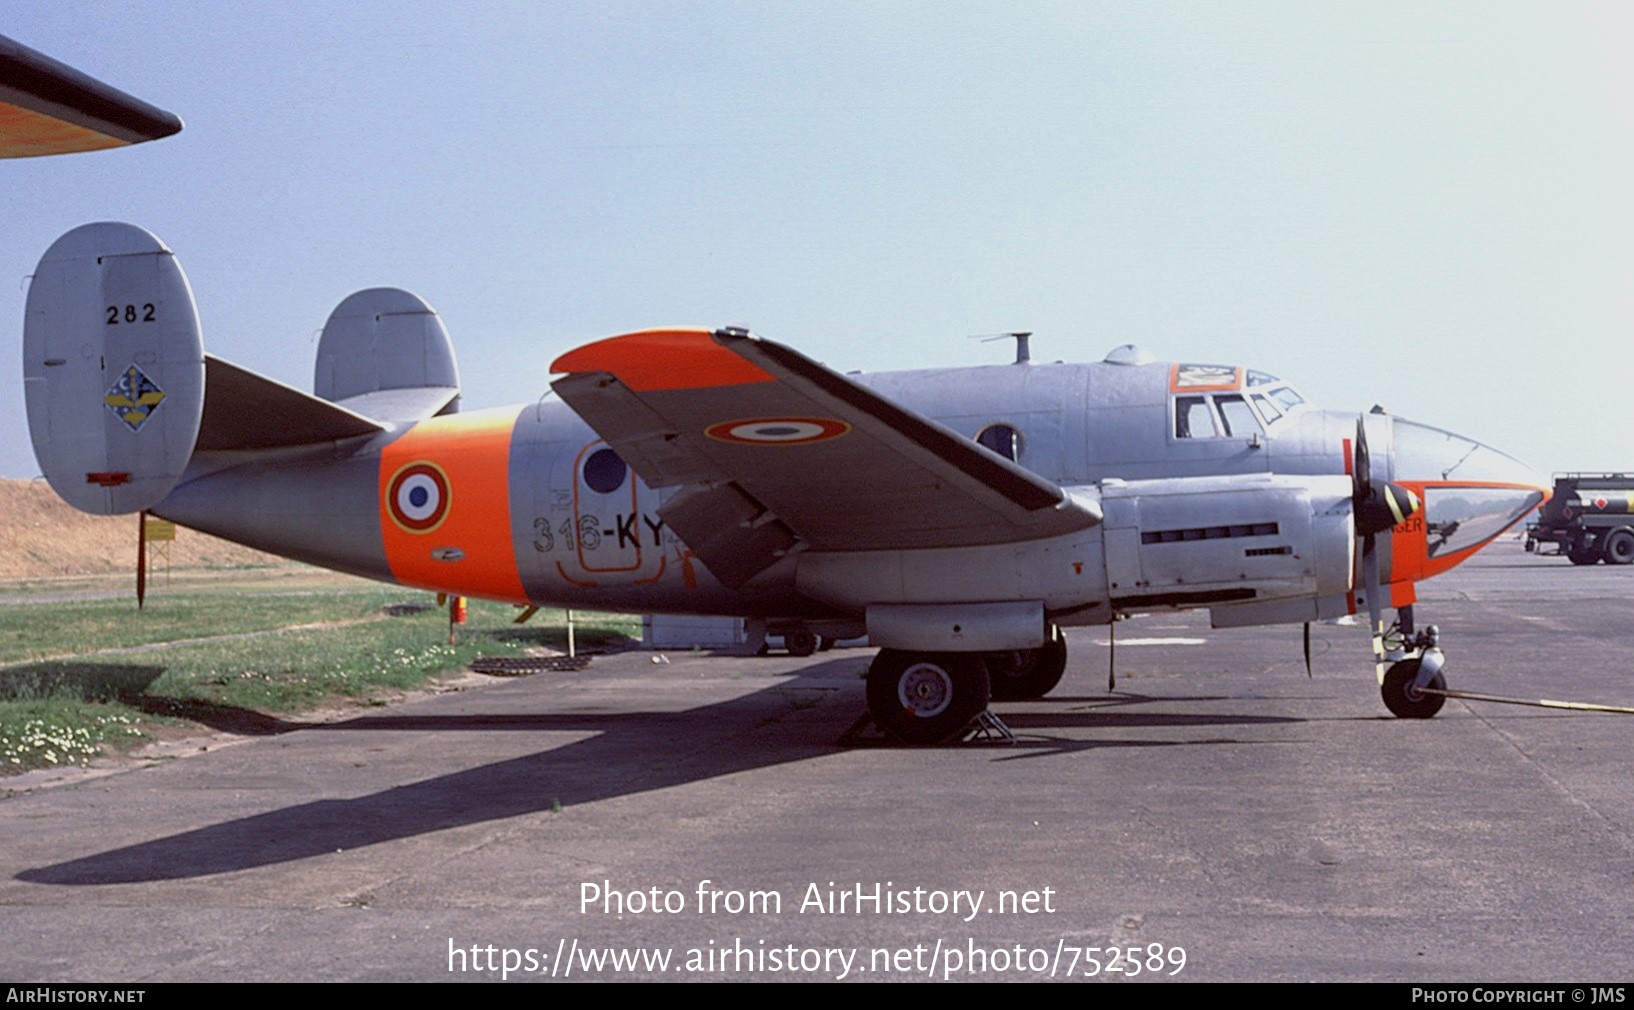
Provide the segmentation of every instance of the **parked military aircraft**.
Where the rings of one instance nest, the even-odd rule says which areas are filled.
[[[1368,613],[1384,702],[1398,716],[1427,717],[1440,708],[1443,658],[1434,628],[1413,628],[1414,583],[1455,566],[1545,500],[1544,479],[1512,458],[1470,439],[1375,411],[1362,416],[1316,409],[1291,384],[1255,369],[1157,361],[1127,345],[1095,364],[1013,365],[846,376],[740,328],[647,330],[589,343],[556,359],[555,401],[463,412],[454,353],[439,316],[420,298],[395,288],[358,291],[335,308],[320,337],[313,396],[205,354],[190,287],[174,255],[146,230],[102,222],[71,230],[45,252],[27,296],[24,380],[33,445],[50,484],[72,505],[100,515],[148,510],[187,526],[313,564],[415,587],[529,605],[740,616],[781,622],[831,639],[866,634],[881,648],[867,675],[868,707],[879,726],[907,742],[937,742],[959,733],[996,698],[1040,697],[1059,682],[1067,655],[1059,629],[1153,611],[1206,607],[1217,627],[1314,621]]]
[[[0,35],[0,158],[52,155],[111,148],[169,136],[183,129],[180,119],[13,40]]]

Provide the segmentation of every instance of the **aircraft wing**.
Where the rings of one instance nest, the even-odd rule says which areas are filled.
[[[24,157],[79,152],[115,147],[169,136],[183,129],[180,119],[6,37],[0,35],[0,157]]]
[[[926,417],[903,407],[786,347],[737,330],[647,330],[586,345],[558,358],[551,371],[570,373],[552,386],[652,487],[685,485],[659,512],[725,583],[739,583],[800,544],[815,550],[870,550],[967,546],[1021,541],[1088,528],[1101,520],[1098,503],[1068,496],[1061,488]]]

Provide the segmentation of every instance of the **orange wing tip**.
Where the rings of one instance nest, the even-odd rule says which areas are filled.
[[[552,373],[610,372],[633,391],[642,391],[705,388],[774,381],[774,376],[716,342],[710,330],[697,327],[647,330],[600,340],[563,354],[551,366]]]

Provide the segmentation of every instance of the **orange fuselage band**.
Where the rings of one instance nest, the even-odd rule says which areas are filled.
[[[517,414],[514,407],[438,417],[420,422],[382,451],[378,485],[378,503],[385,554],[393,577],[400,583],[425,589],[521,604],[528,603],[518,572],[512,540],[508,473],[511,438]]]

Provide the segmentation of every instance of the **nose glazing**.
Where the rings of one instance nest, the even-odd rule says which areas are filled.
[[[1486,544],[1543,502],[1548,495],[1545,477],[1511,456],[1469,438],[1397,417],[1394,421],[1393,466],[1396,481],[1419,490],[1424,501],[1425,547],[1428,559],[1447,559]]]

